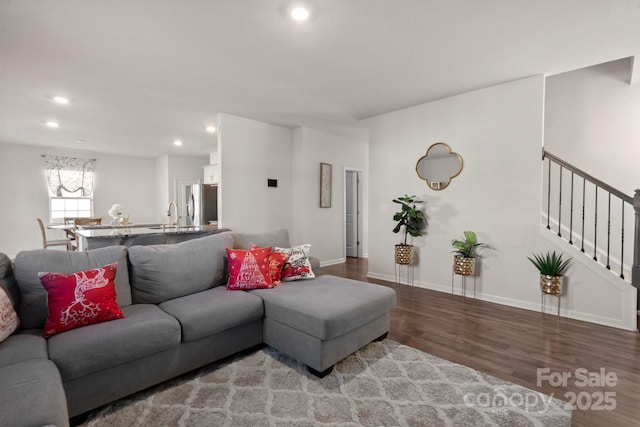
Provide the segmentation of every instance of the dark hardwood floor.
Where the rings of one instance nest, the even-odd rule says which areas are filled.
[[[367,259],[348,258],[346,263],[324,267],[321,272],[389,286],[396,291],[398,302],[391,315],[391,328],[388,338],[431,354],[478,370],[494,376],[567,401],[576,393],[578,406],[591,409],[575,409],[572,426],[640,426],[640,334],[584,322],[457,296],[425,289],[367,278]],[[616,386],[599,386],[589,382],[584,385],[578,369],[584,369],[589,379],[598,380],[592,373],[600,373],[602,369],[617,376]],[[547,380],[538,385],[538,368],[548,368],[550,373],[571,373],[566,385],[552,386]],[[602,402],[605,392],[615,393]]]

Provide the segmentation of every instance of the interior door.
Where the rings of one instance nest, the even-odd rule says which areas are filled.
[[[358,257],[358,179],[357,172],[353,171],[346,171],[346,180],[345,184],[346,198],[345,216],[346,232],[346,256],[351,257]]]

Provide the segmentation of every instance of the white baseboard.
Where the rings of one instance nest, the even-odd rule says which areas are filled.
[[[619,319],[604,317],[591,314],[563,309],[561,306],[560,316],[582,321],[613,327],[620,329],[632,331],[637,331],[637,327],[631,327]],[[540,303],[536,303],[493,295],[477,293],[476,298],[480,300],[499,304],[528,310],[540,312],[541,308]],[[399,284],[409,286],[413,286],[440,292],[451,293],[451,286],[419,281],[415,281],[412,285],[404,282]],[[394,276],[369,272],[366,277],[397,283]],[[545,304],[545,312],[549,314],[556,314],[556,308],[555,301],[547,301]],[[467,285],[467,297],[472,296],[474,291],[469,292],[470,287]]]
[[[323,267],[338,264],[346,262],[346,259],[344,258],[338,258],[340,259],[329,260],[320,262],[320,266]]]

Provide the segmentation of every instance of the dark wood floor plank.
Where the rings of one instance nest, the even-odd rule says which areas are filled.
[[[368,264],[366,259],[348,258],[348,262],[321,268],[322,273],[382,284],[396,290],[398,303],[391,314],[391,329],[388,338],[434,355],[520,385],[566,400],[565,392],[586,393],[615,392],[616,409],[612,410],[575,410],[572,426],[589,427],[614,426],[640,426],[640,334],[623,330],[521,309],[405,285],[367,278]],[[549,368],[551,372],[568,372],[574,375],[576,369],[583,368],[590,372],[598,372],[602,368],[619,376],[616,387],[578,387],[572,377],[566,386],[553,387],[547,382],[537,385],[537,368]]]

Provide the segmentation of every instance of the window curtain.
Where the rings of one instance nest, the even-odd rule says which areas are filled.
[[[44,155],[46,166],[46,171],[48,186],[51,193],[59,197],[64,197],[63,191],[67,193],[75,193],[80,191],[82,197],[89,197],[93,193],[94,185],[94,181],[95,159],[90,159],[71,157],[54,156]]]

